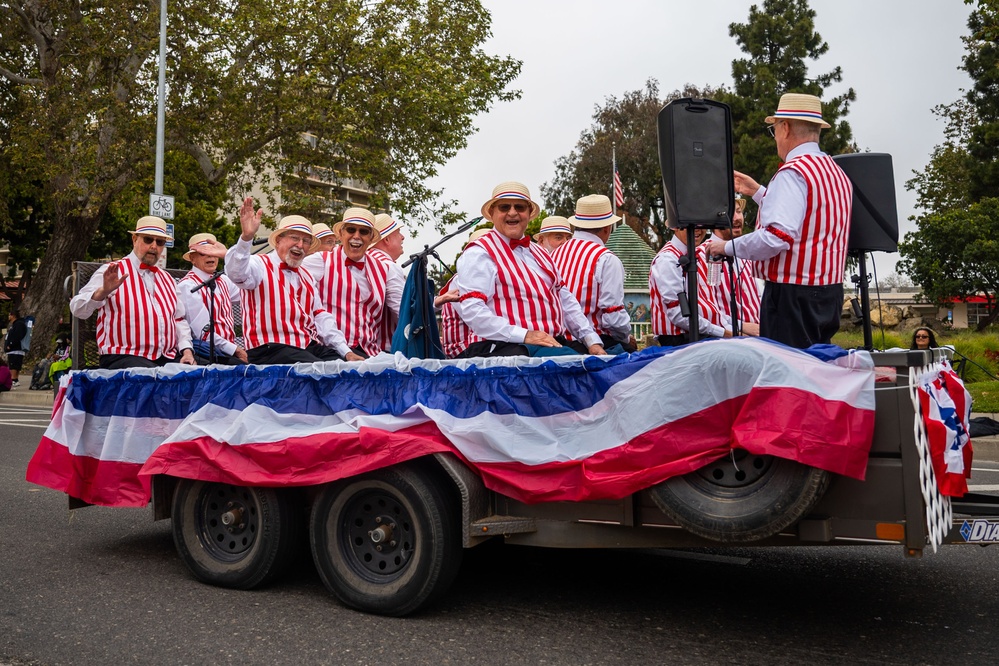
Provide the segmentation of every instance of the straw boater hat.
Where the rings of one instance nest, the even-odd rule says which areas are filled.
[[[540,229],[534,236],[536,238],[548,233],[565,233],[571,235],[572,231],[568,221],[565,217],[557,216],[548,216],[542,221]]]
[[[200,254],[196,248],[203,246],[209,246],[217,242],[217,238],[212,233],[199,233],[191,237],[189,241],[189,251],[183,255],[183,259],[192,263],[191,257],[195,254]]]
[[[401,234],[402,225],[388,214],[383,213],[375,216],[375,226],[381,238],[385,238],[398,230]]]
[[[313,234],[313,227],[311,221],[300,215],[290,215],[282,218],[279,223],[277,229],[271,233],[268,239],[271,247],[276,249],[279,236],[287,232],[294,231],[305,234],[311,237],[312,241],[308,251],[314,251],[320,244]]]
[[[315,223],[312,225],[313,233],[315,239],[320,240],[329,236],[334,235],[332,231],[329,226],[324,223]]]
[[[375,223],[375,217],[369,210],[357,207],[353,207],[346,210],[341,221],[333,225],[333,232],[339,236],[340,230],[342,226],[349,223],[359,226],[365,226],[372,229],[372,237],[368,246],[375,244],[381,239],[381,235]]]
[[[777,110],[774,115],[765,118],[766,124],[774,124],[778,119],[799,120],[819,124],[821,128],[826,129],[832,127],[822,119],[821,101],[814,95],[794,93],[786,93],[780,98]]]
[[[471,232],[465,244],[466,246],[470,243],[482,237],[491,231],[491,228],[480,228],[482,229],[477,229]]]
[[[154,216],[146,216],[139,218],[136,222],[136,230],[128,232],[133,235],[144,235],[162,238],[173,241],[173,237],[166,232],[166,222],[162,218]]]
[[[613,214],[610,199],[604,195],[593,194],[582,197],[577,200],[575,215],[568,220],[572,226],[584,229],[599,229],[619,222],[623,218]]]
[[[486,220],[491,221],[489,214],[489,210],[492,205],[498,201],[502,200],[519,201],[527,201],[531,206],[530,219],[535,218],[540,212],[540,206],[532,200],[528,189],[525,185],[514,181],[508,181],[496,186],[493,190],[491,199],[484,204],[481,209],[481,214]]]
[[[735,201],[735,206],[740,212],[744,212],[746,207],[747,202],[746,198],[736,197],[734,201]]]

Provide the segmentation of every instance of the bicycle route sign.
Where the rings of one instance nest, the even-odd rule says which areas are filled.
[[[159,217],[165,220],[170,220],[174,219],[174,196],[158,194],[150,194],[149,203],[149,214],[155,216]]]

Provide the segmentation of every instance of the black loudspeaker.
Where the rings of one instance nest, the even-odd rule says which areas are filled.
[[[852,216],[848,248],[849,252],[868,252],[872,251],[897,252],[898,234],[898,220],[892,160],[891,155],[882,153],[854,153],[834,156],[833,160],[843,169],[853,184]]]
[[[703,228],[730,228],[734,207],[734,194],[731,115],[729,107],[725,104],[711,100],[682,98],[665,105],[658,114],[658,131],[659,157],[665,194],[668,225],[672,228],[684,228],[691,225]]]

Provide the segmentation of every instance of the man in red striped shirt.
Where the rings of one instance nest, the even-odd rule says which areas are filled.
[[[458,261],[455,281],[460,297],[454,308],[473,333],[474,341],[462,352],[463,357],[528,355],[551,355],[561,353],[605,354],[600,339],[582,312],[580,305],[565,286],[551,256],[525,235],[528,224],[541,211],[524,184],[511,181],[499,184],[481,210],[483,217],[493,223],[493,230],[468,245]],[[568,331],[575,339],[570,342],[564,335]]]
[[[734,260],[731,274],[727,262],[721,266],[721,282],[711,290],[718,310],[731,318],[732,314],[732,297],[734,292],[740,322],[747,322],[759,325],[761,298],[753,272],[752,262],[740,258]],[[725,241],[742,236],[744,224],[744,211],[747,199],[739,198],[735,200],[736,207],[731,229],[714,229],[711,236]],[[706,261],[706,243],[698,247],[699,261]]]
[[[542,222],[539,231],[534,235],[533,239],[553,256],[558,247],[567,241],[572,237],[572,229],[567,218],[559,216],[548,216]]]
[[[169,274],[156,266],[167,242],[173,238],[166,232],[166,222],[159,217],[147,216],[136,221],[136,230],[132,231],[133,251],[120,261],[105,264],[96,270],[89,281],[70,302],[70,309],[74,316],[85,320],[98,311],[97,340],[100,353],[99,365],[103,369],[118,369],[136,367],[158,367],[177,360],[179,354],[181,363],[194,365],[190,328],[185,319],[184,303],[179,298],[177,285]]]
[[[246,351],[236,343],[235,326],[233,315],[233,305],[241,302],[240,291],[226,275],[219,275],[215,282],[214,292],[208,287],[197,288],[214,275],[219,263],[219,258],[201,253],[200,248],[208,248],[218,241],[211,233],[201,233],[193,235],[189,242],[189,251],[184,254],[184,259],[192,264],[192,269],[178,284],[180,296],[185,308],[187,321],[192,331],[192,342],[199,362],[204,363],[211,359],[210,333],[214,322],[214,340],[217,364],[236,365],[247,363]],[[209,299],[214,294],[214,319],[210,318]]]
[[[798,348],[829,342],[838,330],[843,300],[843,278],[852,209],[852,186],[847,176],[831,158],[819,149],[820,130],[831,127],[822,118],[820,99],[811,95],[789,93],[782,96],[775,114],[766,118],[768,129],[775,138],[778,154],[784,162],[766,188],[747,175],[735,172],[735,190],[751,197],[760,205],[758,228],[756,232],[728,241],[713,239],[706,250],[713,256],[727,255],[761,262],[766,283],[762,300],[761,335]]]
[[[607,196],[592,194],[578,199],[574,216],[567,221],[573,227],[573,235],[555,250],[553,258],[567,286],[580,304],[584,313],[610,353],[633,352],[638,349],[631,332],[630,316],[624,305],[624,266],[620,259],[605,246],[621,217],[613,214],[610,200]]]
[[[227,251],[219,242],[201,252],[218,255],[224,253],[226,274],[242,292],[243,329],[248,359],[251,364],[284,364],[333,360],[361,360],[360,356],[337,353],[344,338],[331,314],[322,307],[314,278],[301,266],[308,252],[320,246],[313,236],[312,223],[301,215],[284,216],[267,240],[275,252],[264,255],[254,255],[251,251],[262,217],[262,211],[254,211],[253,197],[246,197],[240,211],[241,235],[234,246]]]
[[[320,300],[324,309],[331,314],[344,337],[335,347],[340,354],[366,358],[377,354],[385,349],[387,334],[386,316],[397,322],[404,284],[402,270],[393,271],[394,262],[380,251],[368,252],[369,248],[380,240],[374,215],[365,208],[348,208],[333,229],[340,242],[333,250],[308,256],[303,265],[316,281]]]

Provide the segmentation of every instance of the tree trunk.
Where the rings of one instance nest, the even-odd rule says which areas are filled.
[[[68,298],[64,293],[64,281],[71,273],[73,262],[84,259],[86,250],[96,231],[99,217],[68,216],[55,221],[51,238],[38,270],[32,281],[21,307],[22,314],[35,316],[30,350],[26,357],[25,367],[30,368],[39,360],[51,352],[59,323],[65,317],[68,322]]]
[[[976,327],[976,331],[980,332],[993,323],[999,318],[999,301],[990,303],[990,312],[987,318],[979,321]]]

